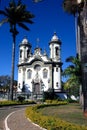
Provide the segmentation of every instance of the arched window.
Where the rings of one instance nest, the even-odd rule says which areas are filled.
[[[22,58],[22,50],[20,50],[20,58]]]
[[[56,82],[56,87],[58,87],[58,82]]]
[[[27,59],[29,56],[29,48],[27,51]]]
[[[27,79],[31,79],[32,74],[32,70],[29,69],[27,72]]]
[[[57,46],[55,49],[56,56],[57,55],[58,56],[59,51]]]
[[[48,72],[47,68],[46,70],[45,68],[43,71],[43,78],[47,78]]]
[[[58,67],[56,67],[56,72],[58,72]]]

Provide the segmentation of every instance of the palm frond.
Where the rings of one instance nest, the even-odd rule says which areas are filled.
[[[21,1],[22,0],[18,0],[18,3],[17,3],[13,0],[9,3],[9,6],[7,7],[5,7],[5,11],[2,11],[1,9],[0,14],[6,16],[4,17],[8,18],[8,21],[11,26],[15,26],[15,28],[17,24],[24,29],[28,31],[29,31],[29,28],[23,23],[27,23],[31,24],[34,22],[30,19],[34,18],[34,15],[28,11],[26,9],[26,5],[22,4]],[[13,33],[16,31],[13,31],[14,27],[10,29],[11,31],[9,32]],[[4,24],[4,19],[3,22]]]
[[[22,14],[28,18],[30,18],[30,19],[35,17],[36,16],[32,14],[28,11],[26,12],[25,12]]]
[[[71,56],[67,58],[66,61],[66,62],[70,62],[75,66],[81,66],[81,63],[78,57]]]
[[[72,56],[71,56],[67,58],[66,61],[67,62],[73,62],[71,61],[75,58]]]
[[[0,22],[0,26],[4,25],[3,24],[8,22],[8,18],[6,18],[1,21]]]
[[[69,82],[68,83],[73,85],[73,83],[80,84],[78,85],[82,84],[82,77],[81,64],[80,59],[79,61],[78,57],[75,57],[71,56],[66,59],[67,62],[71,62],[72,64],[67,67],[63,72],[62,75],[68,78]],[[70,82],[71,80],[71,84]]]
[[[73,0],[64,0],[63,4],[63,8],[65,12],[67,12],[71,14],[74,14],[74,16],[77,11],[77,7],[76,4],[72,3],[72,1]],[[76,1],[76,0],[73,1],[73,2]]]
[[[24,19],[24,22],[32,24],[35,23],[29,19]]]
[[[0,11],[0,15],[8,16],[8,15],[5,11],[1,10]]]
[[[11,8],[12,7],[16,7],[16,4],[14,0],[11,0],[9,3],[9,7]]]
[[[63,3],[63,7],[64,11],[70,14],[71,14],[75,15],[76,13],[81,11],[83,7],[84,4],[83,1],[79,4],[78,4],[77,0],[64,0]]]
[[[28,31],[30,30],[26,25],[22,23],[18,23],[18,25]]]

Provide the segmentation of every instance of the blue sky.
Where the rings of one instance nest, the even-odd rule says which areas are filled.
[[[65,61],[67,57],[76,55],[76,50],[75,31],[75,26],[74,17],[64,12],[63,8],[62,7],[62,1],[64,0],[43,0],[43,2],[37,3],[38,4],[32,2],[32,0],[21,0],[27,5],[27,9],[35,15],[35,18],[32,19],[34,23],[35,24],[29,25],[30,24],[26,25],[30,28],[30,31],[26,31],[22,29],[19,27],[17,27],[19,32],[16,39],[16,46],[15,65],[15,78],[17,81],[17,68],[19,53],[19,45],[22,40],[23,40],[24,36],[28,36],[27,37],[29,41],[32,45],[32,53],[37,44],[37,38],[41,39],[40,40],[39,45],[42,49],[42,52],[45,48],[49,56],[49,42],[51,39],[55,31],[57,34],[57,35],[62,42],[61,51],[61,59],[63,63],[63,64],[62,68],[65,69],[68,65]],[[9,25],[7,24],[2,25],[4,26],[0,26],[0,76],[3,75],[11,75],[11,69],[12,51],[12,37],[9,31]],[[9,0],[2,0],[0,7],[0,9],[2,9],[7,5],[8,5]],[[0,15],[0,21],[2,17]]]

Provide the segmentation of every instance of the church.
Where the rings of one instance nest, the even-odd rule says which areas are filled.
[[[48,43],[50,54],[49,56],[47,55],[45,49],[43,53],[42,54],[42,49],[39,47],[37,47],[35,48],[33,54],[32,51],[32,47],[27,38],[25,37],[22,41],[19,46],[19,53],[18,70],[18,92],[21,91],[22,91],[23,87],[25,87],[25,91],[28,92],[30,92],[34,94],[39,94],[43,91],[45,92],[54,89],[54,92],[61,92],[61,70],[62,66],[61,57],[61,42],[56,34],[57,33],[54,33],[49,43]]]

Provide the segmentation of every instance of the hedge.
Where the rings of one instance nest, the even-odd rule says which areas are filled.
[[[0,101],[0,107],[4,106],[8,106],[19,105],[31,104],[35,104],[35,102],[33,101],[22,101],[24,102],[18,101],[14,101],[2,100],[4,101]]]

